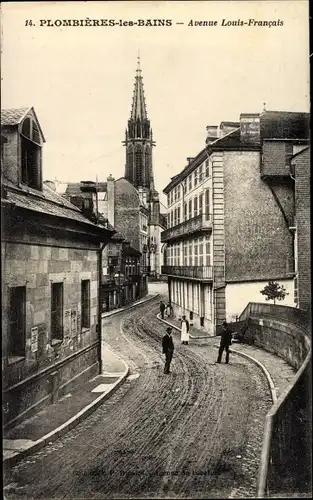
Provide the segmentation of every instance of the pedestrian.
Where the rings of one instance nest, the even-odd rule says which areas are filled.
[[[229,346],[231,345],[232,339],[232,334],[230,330],[230,328],[226,321],[224,321],[222,327],[221,339],[220,344],[218,355],[217,363],[221,363],[222,356],[224,349],[226,353],[226,358],[225,363],[229,364]]]
[[[164,312],[166,307],[164,302],[162,300],[160,303],[160,308],[161,318],[164,319]]]
[[[189,341],[189,323],[185,315],[182,316],[181,327],[181,343],[184,345],[188,345]]]
[[[171,326],[166,329],[166,333],[164,336],[162,340],[162,344],[163,354],[165,354],[165,359],[164,374],[169,374],[170,372],[170,365],[172,360],[174,348],[174,345],[173,340],[171,334],[172,330]]]

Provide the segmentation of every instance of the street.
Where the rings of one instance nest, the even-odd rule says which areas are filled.
[[[188,346],[181,345],[178,332],[173,332],[175,350],[170,375],[163,375],[164,358],[160,343],[166,327],[156,318],[160,297],[145,304],[104,319],[105,342],[130,365],[130,375],[122,387],[89,417],[64,436],[40,451],[24,459],[10,470],[5,471],[5,499],[27,499],[174,498],[203,498],[254,497],[263,436],[265,416],[271,405],[270,393],[264,375],[252,362],[235,355],[231,356],[229,365],[215,363],[217,352],[211,339],[192,340]]]

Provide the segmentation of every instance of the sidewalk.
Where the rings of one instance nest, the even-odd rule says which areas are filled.
[[[94,410],[114,393],[127,377],[129,372],[129,367],[125,362],[112,352],[108,344],[102,341],[101,345],[102,357],[102,374],[95,377],[74,389],[71,393],[66,394],[55,403],[45,407],[33,416],[11,429],[3,432],[3,460],[6,465],[13,464],[29,454],[33,453],[64,434],[90,415]],[[102,319],[119,313],[132,308],[156,298],[158,294],[150,294],[139,300],[127,306],[102,314]]]
[[[111,395],[115,392],[124,381],[128,374],[129,370],[128,366],[120,359],[107,346],[104,350],[103,369],[105,370],[102,375],[98,375],[64,396],[59,401],[44,408],[33,416],[8,431],[4,431],[3,448],[3,459],[6,464],[12,464],[19,460],[25,456],[38,450],[48,443],[52,442],[75,426],[92,412]]]
[[[239,343],[240,342],[233,341],[230,353],[236,354],[248,358],[256,364],[264,373],[268,381],[272,396],[273,402],[275,402],[280,395],[292,381],[293,377],[295,376],[296,372],[284,359],[274,354],[257,347]],[[220,336],[211,336],[205,335],[205,332],[192,326],[190,328],[190,337],[192,340],[203,339],[207,339],[208,344],[218,349],[220,342]],[[180,321],[174,318],[166,318],[163,321],[158,313],[157,318],[161,321],[180,331]]]

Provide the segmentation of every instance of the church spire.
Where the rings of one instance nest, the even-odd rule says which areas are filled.
[[[140,65],[140,57],[138,54],[137,61],[137,66],[135,78],[135,83],[132,101],[131,114],[127,126],[124,144],[126,148],[125,178],[131,182],[137,188],[142,187],[148,190],[149,192],[154,190],[154,186],[152,160],[152,149],[155,144],[152,137],[152,132],[150,126],[150,122],[147,116],[145,100],[141,70]]]
[[[131,120],[146,120],[147,116],[145,100],[144,92],[142,74],[141,76],[142,71],[140,67],[140,57],[138,54],[137,59],[137,66],[135,79],[135,83],[133,97],[131,112]]]

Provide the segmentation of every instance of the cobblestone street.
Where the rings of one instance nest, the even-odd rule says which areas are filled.
[[[180,345],[178,332],[173,332],[175,349],[170,376],[164,375],[161,341],[165,328],[156,318],[159,298],[103,320],[104,341],[130,365],[130,375],[122,387],[90,416],[67,434],[42,450],[24,459],[11,469],[5,471],[4,488],[6,500],[10,499],[147,498],[231,498],[254,497],[263,436],[265,416],[271,405],[270,392],[264,375],[251,361],[232,354],[229,365],[215,363],[217,352],[210,339],[192,340],[188,346]]]

